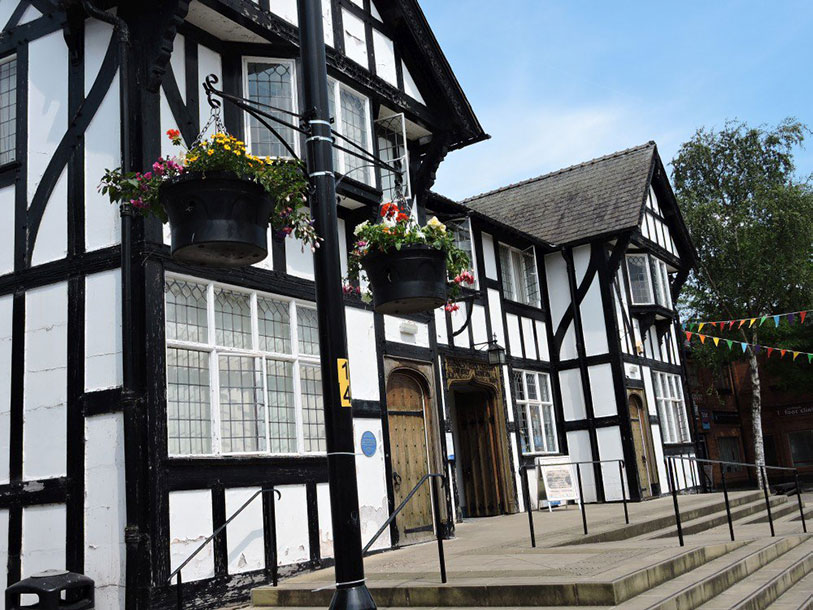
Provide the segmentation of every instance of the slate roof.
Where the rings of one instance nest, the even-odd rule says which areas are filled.
[[[561,245],[637,227],[648,186],[648,181],[656,150],[655,143],[651,141],[645,144],[462,200],[462,204],[478,213],[552,244]]]

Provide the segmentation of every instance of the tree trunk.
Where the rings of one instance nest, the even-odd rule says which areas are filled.
[[[760,467],[765,466],[765,457],[761,416],[761,385],[759,373],[759,367],[756,354],[753,348],[749,346],[748,350],[750,374],[752,390],[751,412],[754,447],[755,463]],[[762,487],[762,471],[759,467],[757,470],[757,481],[759,486]]]

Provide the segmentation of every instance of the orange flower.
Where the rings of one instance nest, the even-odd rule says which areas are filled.
[[[169,129],[166,133],[170,140],[175,140],[179,138],[180,134],[179,130],[175,129]]]

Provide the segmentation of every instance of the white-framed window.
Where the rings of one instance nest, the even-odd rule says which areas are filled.
[[[16,88],[17,80],[17,69],[16,56],[0,59],[0,165],[12,162],[16,159],[16,136],[17,102]]]
[[[244,59],[244,88],[247,93],[246,97],[250,100],[292,112],[298,112],[296,77],[296,68],[294,60],[251,57]],[[290,157],[290,153],[276,136],[275,136],[255,118],[246,113],[246,133],[247,147],[251,153],[257,156]],[[299,154],[299,138],[295,130],[269,120],[269,123],[292,148]],[[283,112],[276,112],[262,106],[258,108],[291,124],[297,125],[297,118]]]
[[[656,302],[668,309],[672,309],[672,303],[669,276],[666,263],[656,257],[650,256],[651,267],[655,292]]]
[[[546,373],[521,370],[514,370],[514,392],[518,415],[522,449],[523,454],[537,454],[558,453],[558,448],[555,420],[549,375]]]
[[[664,443],[684,443],[691,441],[681,379],[680,375],[658,372],[653,372],[653,380],[662,435]]]
[[[626,256],[632,301],[633,305],[650,304],[658,304],[669,309],[672,307],[668,269],[666,263],[656,257],[643,253],[634,253]]]
[[[540,305],[540,295],[534,248],[530,247],[522,251],[504,244],[500,243],[499,248],[503,290],[505,298],[514,301],[537,307]]]
[[[167,355],[167,422],[169,455],[277,454],[296,455],[326,451],[316,311],[312,305],[287,298],[178,276],[167,276],[165,283],[165,324]]]
[[[372,125],[369,101],[366,97],[354,91],[341,82],[330,79],[328,93],[330,114],[334,119],[333,129],[372,156]],[[347,175],[351,178],[366,184],[373,184],[374,169],[368,161],[334,148],[334,164],[336,172]],[[360,153],[357,147],[337,137],[335,143],[345,149]]]
[[[478,283],[478,277],[476,265],[473,236],[470,218],[467,217],[462,219],[448,221],[446,224],[452,230],[454,237],[456,246],[465,252],[469,256],[470,262],[469,268],[475,276],[475,283],[469,287],[477,289]]]

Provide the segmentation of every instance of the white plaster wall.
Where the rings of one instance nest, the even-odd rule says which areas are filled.
[[[48,569],[65,569],[66,559],[66,508],[64,504],[50,504],[46,505],[27,507],[23,509],[22,526],[22,532],[21,575],[25,578]]]
[[[67,254],[67,166],[62,170],[47,204],[40,223],[32,255],[32,265],[37,265],[56,260],[63,259]]]
[[[506,314],[506,321],[508,332],[509,354],[514,357],[522,357],[523,355],[519,323],[519,318],[513,314]]]
[[[618,411],[616,403],[612,370],[610,364],[601,364],[588,367],[588,373],[593,401],[594,417],[600,417],[617,415]]]
[[[647,405],[648,413],[651,415],[658,415],[656,398],[655,396],[652,378],[651,369],[645,366],[641,366],[641,374],[644,384],[644,389]]]
[[[346,238],[346,224],[344,219],[339,218],[337,224],[337,232],[338,244],[340,244],[339,250],[340,260],[340,268],[343,277],[347,275],[348,265],[347,259],[348,255],[347,248],[343,245],[347,243]]]
[[[320,551],[320,557],[323,558],[333,557],[334,553],[333,546],[333,535],[332,520],[330,510],[331,505],[329,493],[329,485],[326,483],[321,483],[316,485]]]
[[[161,145],[161,156],[173,156],[178,154],[180,148],[173,145],[165,133],[170,129],[178,129],[177,123],[173,115],[163,89],[160,90],[160,102],[159,107],[161,127],[160,139]],[[174,57],[177,53],[173,53]]]
[[[580,286],[588,268],[591,255],[591,245],[584,245],[575,248],[572,250],[575,277],[577,286]]]
[[[263,502],[262,495],[258,495],[251,502],[226,528],[228,574],[235,574],[265,569],[263,515]],[[226,519],[230,517],[261,488],[255,487],[225,489]]]
[[[560,360],[567,360],[574,359],[578,357],[575,332],[575,324],[571,321],[568,325],[561,344],[559,356]]]
[[[376,67],[376,75],[391,84],[397,87],[397,80],[395,58],[393,41],[373,27],[373,41]]]
[[[538,355],[536,349],[536,342],[533,329],[534,321],[529,318],[520,318],[523,334],[526,357],[530,359],[538,359]]]
[[[430,347],[428,324],[416,322],[402,318],[393,316],[384,315],[385,331],[385,340],[423,347]],[[374,351],[374,341],[369,347]]]
[[[359,513],[362,543],[364,546],[389,516],[387,495],[384,451],[382,426],[380,420],[367,418],[354,418],[354,445],[356,449],[356,465],[359,493]],[[361,451],[360,447],[361,437],[366,430],[373,433],[377,442],[377,450],[372,457],[365,456]],[[386,530],[371,548],[376,549],[389,548],[391,544],[389,530]]]
[[[324,37],[326,45],[333,47],[334,45],[333,23],[332,8],[332,2],[322,2],[323,24]]]
[[[592,454],[590,440],[588,431],[584,430],[567,432],[567,439],[570,461],[588,461],[592,460]],[[585,502],[595,502],[597,497],[594,472],[591,464],[581,464],[581,471],[582,483]],[[574,466],[574,475],[577,468]]]
[[[600,459],[609,460],[624,459],[623,448],[619,426],[597,428],[596,432]],[[609,501],[622,499],[621,484],[621,476],[623,476],[624,493],[629,500],[629,488],[626,473],[620,475],[618,462],[601,463],[601,468],[604,487],[605,499]]]
[[[489,341],[488,331],[486,321],[485,307],[478,305],[474,305],[472,312],[471,326],[473,334],[474,344],[483,344]],[[484,344],[481,348],[485,348]]]
[[[314,272],[313,255],[309,247],[305,247],[302,241],[293,237],[289,237],[284,240],[286,255],[287,273],[294,276],[311,280],[315,278]]]
[[[537,333],[538,349],[539,359],[548,362],[550,361],[550,357],[547,334],[547,326],[545,322],[539,320],[535,321]]]
[[[651,429],[653,444],[653,449],[657,466],[661,492],[665,493],[672,490],[671,489],[664,461],[662,438],[659,425],[655,424],[651,424]]]
[[[596,275],[581,304],[580,309],[585,346],[585,351],[587,356],[606,354],[608,350],[607,334],[604,318],[603,301],[601,295],[598,275]]]
[[[493,237],[487,233],[481,233],[481,238],[483,253],[486,278],[498,280],[497,272],[495,252]]]
[[[220,54],[203,45],[198,45],[198,71],[200,83],[199,100],[199,113],[201,128],[204,125],[210,115],[210,107],[202,85],[203,80],[210,74],[215,74],[218,78],[220,83],[222,83],[222,63]],[[211,136],[215,130],[213,125],[206,132],[206,136]]]
[[[489,314],[491,321],[492,332],[496,338],[498,346],[506,347],[505,335],[502,316],[502,310],[499,290],[489,289],[487,291]]]
[[[15,204],[16,190],[14,184],[0,189],[0,213],[5,220],[0,227],[0,275],[10,273],[14,270],[14,247],[15,241],[14,234],[16,222],[14,222],[15,212]]]
[[[87,391],[121,386],[122,381],[122,334],[121,311],[121,278],[119,269],[88,275],[86,281],[85,326],[85,387]]]
[[[277,553],[279,565],[293,564],[309,560],[310,556],[306,486],[302,485],[291,485],[277,486],[281,493],[281,498],[274,498],[275,504],[277,543]]]
[[[342,20],[344,31],[345,53],[347,57],[369,69],[365,26],[363,21],[345,9],[342,9]]]
[[[258,268],[268,270],[273,270],[273,258],[272,253],[273,235],[273,231],[270,226],[266,232],[267,245],[268,251],[267,257],[253,264],[252,266]],[[285,268],[281,271],[285,272]]]
[[[581,377],[579,368],[559,371],[559,379],[561,391],[564,418],[567,422],[586,418],[586,413],[584,397],[581,381]]]
[[[545,270],[548,286],[550,287],[549,294],[549,306],[550,316],[554,329],[558,326],[565,312],[570,305],[571,301],[570,296],[566,262],[560,252],[545,255]]]
[[[170,571],[175,570],[213,531],[211,490],[191,490],[169,492],[170,538]],[[182,580],[186,582],[214,577],[213,545],[209,542],[182,571]]]
[[[23,473],[25,479],[32,479],[62,476],[66,474],[67,356],[67,283],[63,282],[30,290],[26,293],[24,398]]]
[[[378,369],[378,364],[375,346],[374,316],[372,312],[346,306],[345,311],[347,329],[348,355],[352,397],[359,399],[379,400]]]
[[[12,331],[12,311],[13,299],[11,295],[0,297],[0,484],[8,483],[9,479],[10,437],[9,431],[10,421],[10,386]],[[5,564],[0,562],[0,572],[5,573],[3,568]]]
[[[270,0],[269,5],[270,11],[281,17],[293,25],[298,25],[298,19],[297,4],[296,0]]]
[[[512,390],[513,386],[512,381],[510,378],[508,366],[502,366],[503,384],[503,388],[505,396],[506,405],[512,405]],[[509,406],[506,410],[508,422],[514,421],[514,409]]]
[[[411,74],[406,65],[402,59],[402,70],[404,82],[404,89],[405,93],[420,103],[425,105],[425,102]]]
[[[85,418],[85,564],[84,573],[95,581],[96,589],[96,605],[99,610],[111,610],[123,608],[125,579],[125,547],[124,532],[126,524],[126,500],[123,414],[115,413]]]
[[[7,584],[8,546],[8,525],[9,515],[8,510],[0,510],[0,591],[5,591]],[[5,605],[4,594],[0,598],[0,610],[5,610]]]
[[[453,333],[462,328],[466,321],[466,309],[464,305],[458,310],[451,313],[451,327]],[[453,338],[454,347],[469,348],[471,343],[469,337],[468,328]]]
[[[443,308],[438,308],[434,310],[436,337],[437,342],[444,345],[448,343],[445,312]]]

